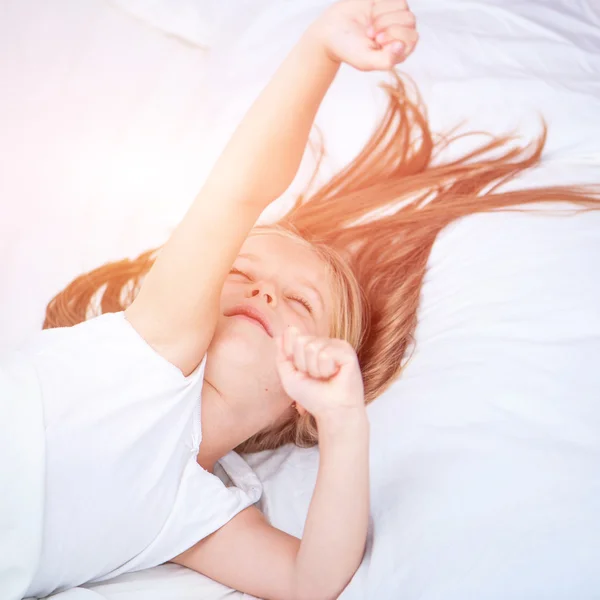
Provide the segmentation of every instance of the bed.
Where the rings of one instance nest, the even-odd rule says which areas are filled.
[[[571,215],[567,205],[551,216],[539,210],[472,216],[448,227],[435,242],[423,290],[415,353],[400,379],[368,409],[371,423],[371,521],[365,559],[341,599],[466,600],[590,600],[600,597],[600,374],[600,214]],[[0,224],[0,351],[16,347],[40,328],[46,302],[73,277],[108,260],[136,254],[163,241],[188,206],[239,120],[304,28],[328,3],[324,0],[288,0],[180,2],[6,0],[0,20],[1,74],[7,85],[0,97],[3,214]],[[600,7],[595,0],[414,0],[410,4],[420,23],[421,45],[403,69],[421,89],[434,132],[464,124],[462,129],[535,136],[543,115],[550,127],[544,163],[512,185],[600,182]],[[365,74],[343,67],[316,117],[329,151],[322,178],[342,167],[360,151],[386,105],[379,74]],[[318,450],[287,447],[244,457],[260,478],[265,490],[259,506],[275,526],[300,536],[317,474]],[[52,600],[250,599],[185,568],[167,565],[54,595]],[[298,176],[279,204],[263,216],[268,221],[289,201],[310,175],[313,157],[307,152]]]

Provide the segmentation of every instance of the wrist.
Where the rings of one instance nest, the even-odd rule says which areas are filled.
[[[317,21],[310,26],[305,32],[303,36],[307,43],[314,47],[314,49],[322,55],[326,63],[335,68],[340,66],[342,61],[332,52],[325,40],[326,38],[322,31],[321,23]]]
[[[334,434],[342,433],[348,431],[354,432],[361,429],[369,430],[369,421],[365,405],[360,405],[355,407],[348,407],[333,409],[314,416],[316,421],[319,434],[327,433]]]

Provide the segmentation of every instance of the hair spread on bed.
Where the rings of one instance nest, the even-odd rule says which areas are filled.
[[[365,399],[368,404],[381,394],[400,374],[413,344],[421,289],[430,252],[438,233],[453,221],[472,214],[494,210],[526,210],[523,205],[544,202],[574,203],[581,210],[600,209],[600,188],[587,186],[555,186],[542,188],[500,191],[501,186],[540,162],[547,131],[545,122],[538,138],[523,146],[512,136],[496,137],[481,133],[455,134],[435,137],[430,130],[424,106],[417,90],[410,99],[405,81],[394,73],[392,84],[382,84],[389,97],[389,105],[380,123],[360,154],[346,167],[315,192],[309,192],[325,153],[321,144],[315,174],[292,208],[273,230],[284,230],[313,244],[336,273],[341,294],[340,309],[350,313],[343,328],[334,332],[352,343],[357,350],[365,386]],[[132,260],[127,259],[107,264],[77,278],[48,304],[44,328],[73,325],[97,314],[122,310],[130,305],[158,250],[151,250]],[[257,433],[235,449],[239,452],[254,452],[291,443],[306,447],[317,443],[317,429],[313,418],[308,413],[301,417],[296,415],[274,428]],[[444,151],[458,140],[471,135],[485,136],[482,143],[453,160],[443,161]]]

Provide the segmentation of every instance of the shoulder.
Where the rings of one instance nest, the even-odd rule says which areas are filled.
[[[160,378],[184,386],[202,379],[203,362],[188,377],[184,377],[180,370],[155,351],[139,334],[128,321],[124,312],[120,312],[103,314],[69,327],[63,327],[44,330],[30,340],[22,349],[23,354],[27,356],[35,366],[43,369],[48,365],[57,370],[68,369],[73,373],[77,370],[99,372],[103,369],[110,373],[116,373],[128,369],[132,378],[136,372],[145,373],[143,380]]]
[[[108,425],[107,419],[128,419],[128,410],[135,410],[137,431],[145,427],[155,429],[162,417],[163,422],[158,429],[162,431],[185,413],[187,422],[195,419],[203,380],[204,362],[189,377],[184,377],[180,370],[154,351],[131,326],[122,312],[105,314],[70,327],[44,330],[21,349],[22,353],[34,368],[46,411],[46,425],[63,426],[65,418],[76,419],[78,414],[87,424],[101,419]],[[166,405],[171,407],[166,419],[162,407]],[[199,423],[193,423],[194,429],[199,429]]]

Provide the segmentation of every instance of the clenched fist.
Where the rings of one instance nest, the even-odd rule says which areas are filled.
[[[305,410],[312,414],[318,421],[321,417],[330,416],[337,411],[340,415],[350,410],[364,409],[364,391],[362,377],[356,353],[350,344],[340,339],[299,335],[295,328],[290,328],[276,340],[277,348],[277,366],[283,387],[289,397],[295,401],[301,414]]]
[[[418,41],[415,15],[410,11],[406,0],[341,0],[328,7],[312,25],[309,30],[322,44],[331,58],[336,61],[346,63],[362,71],[387,70],[404,61],[413,51]]]

